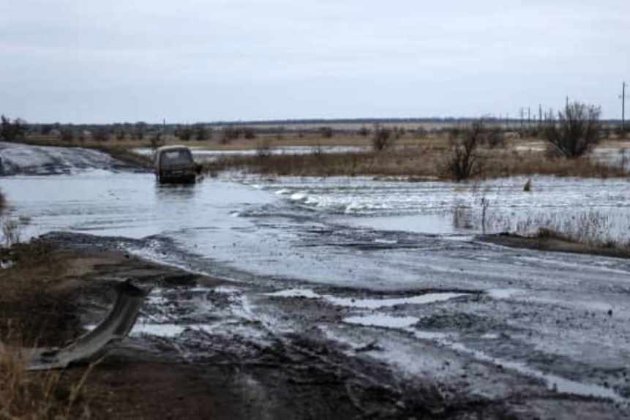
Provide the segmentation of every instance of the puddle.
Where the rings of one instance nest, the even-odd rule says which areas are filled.
[[[522,362],[509,361],[493,357],[477,350],[471,349],[460,343],[445,342],[440,343],[456,351],[467,354],[478,360],[492,363],[528,376],[540,379],[545,383],[548,389],[557,392],[590,397],[597,397],[611,400],[621,403],[626,403],[629,401],[618,394],[614,390],[598,385],[574,381],[554,375],[545,373],[528,366]]]
[[[523,290],[510,288],[504,289],[491,289],[486,291],[485,294],[493,299],[499,300],[504,299],[509,299],[519,294],[523,294],[524,292]]]
[[[379,231],[400,231],[425,234],[443,235],[462,234],[469,234],[474,231],[467,229],[460,229],[455,227],[453,221],[453,216],[445,214],[441,215],[435,214],[420,214],[416,215],[389,216],[371,217],[364,217],[342,218],[338,219],[337,222],[357,227],[364,227]]]
[[[322,295],[317,293],[310,289],[289,289],[267,294],[265,295],[273,297],[294,298],[319,299],[324,300],[336,306],[339,306],[362,309],[375,309],[400,305],[413,304],[427,304],[447,301],[452,299],[470,295],[466,293],[430,293],[414,296],[395,298],[371,299],[364,299],[345,297],[338,297],[330,295]]]
[[[172,338],[176,337],[184,332],[187,326],[183,325],[173,324],[144,324],[140,323],[136,324],[130,333],[131,336],[135,336],[148,335],[161,337],[166,338]]]
[[[319,294],[310,289],[288,289],[280,291],[271,293],[267,293],[266,296],[274,297],[293,298],[297,298],[318,299],[323,297]]]
[[[446,301],[460,297],[466,296],[469,294],[457,293],[430,293],[422,295],[401,298],[377,299],[364,299],[344,298],[329,296],[323,296],[328,301],[339,306],[351,307],[365,309],[376,309],[386,307],[391,307],[399,305],[412,304],[427,304]]]
[[[357,316],[344,318],[343,322],[350,324],[395,329],[407,328],[415,324],[419,321],[419,318],[407,316],[403,317],[400,317],[383,314],[371,314],[373,315]]]

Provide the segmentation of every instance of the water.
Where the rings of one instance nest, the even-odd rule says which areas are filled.
[[[368,150],[364,147],[354,146],[322,146],[318,147],[310,146],[285,146],[281,147],[274,147],[264,151],[272,155],[296,155],[318,153],[356,153]],[[213,162],[223,157],[240,156],[255,156],[259,152],[255,149],[213,150],[191,147],[194,158],[197,162]],[[149,148],[135,148],[134,152],[143,156],[153,156],[153,150]]]
[[[491,331],[482,329],[453,334],[451,330],[468,328],[458,324],[440,324],[431,331],[412,329],[419,339],[431,340],[484,362],[503,363],[507,368],[545,380],[567,392],[601,394],[590,378],[592,369],[614,384],[607,371],[598,370],[605,358],[606,368],[625,369],[628,365],[627,349],[630,345],[630,263],[620,259],[508,249],[482,244],[463,234],[467,229],[448,226],[455,205],[473,208],[480,195],[489,198],[492,210],[521,217],[535,211],[564,213],[595,208],[627,214],[630,203],[630,184],[622,180],[583,180],[534,178],[534,193],[522,192],[523,179],[499,180],[476,184],[384,182],[367,179],[284,179],[269,184],[247,177],[243,183],[228,179],[209,179],[192,186],[159,186],[151,174],[89,170],[73,175],[0,177],[0,187],[9,200],[12,216],[30,220],[23,232],[26,237],[59,230],[143,239],[132,251],[210,274],[227,276],[242,282],[269,280],[285,291],[272,299],[316,298],[346,312],[344,325],[409,329],[418,322],[440,315],[447,319],[479,319],[493,326]],[[578,366],[589,366],[582,381],[574,378],[577,372],[564,370],[563,365],[549,365],[545,371],[531,367],[536,353],[520,351],[531,347],[552,357],[568,357]],[[178,336],[184,331],[175,324],[162,327],[150,324],[137,329],[136,333]],[[514,336],[498,347],[476,348],[493,340],[482,339],[499,328]],[[405,349],[394,340],[387,345],[399,360]],[[410,350],[408,360],[417,360],[417,354]],[[493,352],[509,352],[509,357],[500,357]],[[479,342],[469,343],[471,337],[479,336]],[[243,309],[255,314],[255,306]],[[606,313],[613,308],[614,318]]]

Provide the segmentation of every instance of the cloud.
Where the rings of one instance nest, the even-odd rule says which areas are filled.
[[[141,0],[100,2],[23,0],[12,4],[5,0],[0,3],[0,112],[37,121],[73,121],[196,120],[331,117],[515,114],[521,106],[559,107],[566,96],[602,105],[606,116],[618,116],[617,90],[623,78],[630,79],[630,38],[625,35],[630,24],[630,4],[624,1],[508,1],[482,0],[475,2],[448,0],[429,3],[406,0],[379,1],[283,0],[183,0],[178,2]]]

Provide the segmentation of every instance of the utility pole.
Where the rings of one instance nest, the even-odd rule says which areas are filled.
[[[622,104],[622,124],[621,129],[622,127],[622,132],[625,132],[625,106],[626,92],[625,94],[626,88],[626,83],[625,80],[622,84],[622,92],[621,96]]]

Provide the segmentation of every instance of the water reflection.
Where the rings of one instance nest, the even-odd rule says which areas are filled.
[[[199,184],[161,184],[156,181],[155,188],[156,193],[156,197],[160,200],[187,200],[192,199],[200,188]]]

